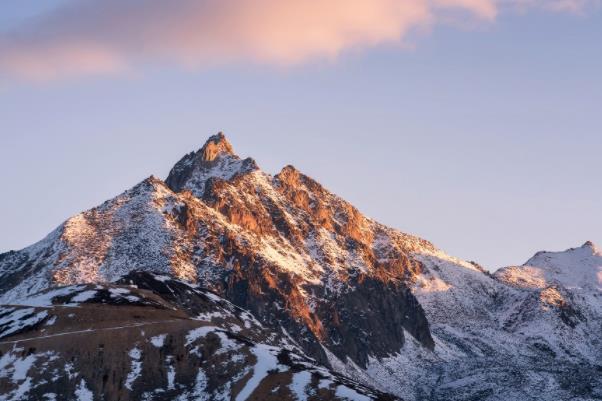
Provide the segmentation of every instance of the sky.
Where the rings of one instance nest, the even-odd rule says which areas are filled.
[[[602,8],[599,1],[577,0],[190,0],[169,3],[159,0],[3,0],[0,4],[0,204],[0,253],[35,243],[69,217],[113,197],[152,174],[164,178],[181,155],[201,147],[209,136],[222,130],[241,157],[252,156],[265,171],[274,174],[290,163],[380,222],[427,239],[450,254],[482,264],[489,269],[525,262],[538,250],[563,250],[590,241],[602,246]]]

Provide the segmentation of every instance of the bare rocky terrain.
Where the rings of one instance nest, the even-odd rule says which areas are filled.
[[[132,272],[113,285],[77,285],[48,290],[22,300],[21,305],[5,306],[1,309],[0,344],[2,375],[0,390],[4,399],[69,400],[73,399],[138,400],[271,400],[294,399],[319,400],[344,400],[347,395],[356,399],[391,401],[395,398],[371,389],[318,365],[304,354],[293,341],[264,327],[249,313],[212,293],[176,280],[144,272]]]

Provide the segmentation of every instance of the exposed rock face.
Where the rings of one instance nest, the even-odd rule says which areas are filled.
[[[235,156],[234,151],[232,146],[226,139],[223,133],[221,132],[216,135],[212,137],[210,137],[201,150],[201,161],[206,162],[211,162],[215,160],[219,155],[224,155]]]
[[[320,303],[317,313],[324,323],[324,342],[335,355],[346,355],[360,366],[367,366],[369,357],[383,357],[399,352],[399,344],[405,343],[404,332],[412,333],[413,337],[430,350],[435,346],[430,334],[428,324],[421,307],[409,289],[397,282],[392,281],[384,282],[374,277],[353,277],[350,289],[333,298],[326,298],[326,302]]]
[[[3,399],[36,400],[50,399],[63,400],[79,399],[132,400],[274,400],[347,400],[346,395],[363,400],[395,401],[395,398],[366,387],[318,366],[289,341],[259,324],[251,314],[205,290],[161,276],[135,271],[119,281],[124,285],[80,285],[51,290],[21,301],[22,305],[1,308],[0,315],[0,393]]]

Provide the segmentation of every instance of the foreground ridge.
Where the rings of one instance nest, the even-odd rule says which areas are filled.
[[[12,378],[0,381],[0,389],[5,399],[17,399],[26,395],[30,399],[62,399],[69,394],[75,394],[81,399],[105,399],[218,400],[241,399],[284,400],[307,399],[312,396],[327,400],[359,400],[392,401],[396,398],[367,387],[317,365],[285,337],[264,327],[249,313],[207,290],[162,276],[145,272],[132,272],[114,284],[104,285],[75,285],[45,291],[20,301],[19,305],[1,307],[0,312],[5,317],[0,325],[0,337],[9,336],[10,340],[0,342],[3,376]],[[7,324],[7,315],[13,319]]]

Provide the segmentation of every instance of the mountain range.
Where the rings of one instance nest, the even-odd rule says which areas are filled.
[[[40,242],[24,249],[0,254],[0,399],[13,400],[408,400],[602,400],[602,253],[592,242],[561,252],[539,252],[523,265],[504,267],[492,274],[477,264],[450,256],[428,241],[388,227],[369,218],[291,165],[273,176],[263,172],[252,158],[241,159],[222,133],[210,137],[203,147],[179,160],[164,181],[152,176],[105,203],[68,219]]]

